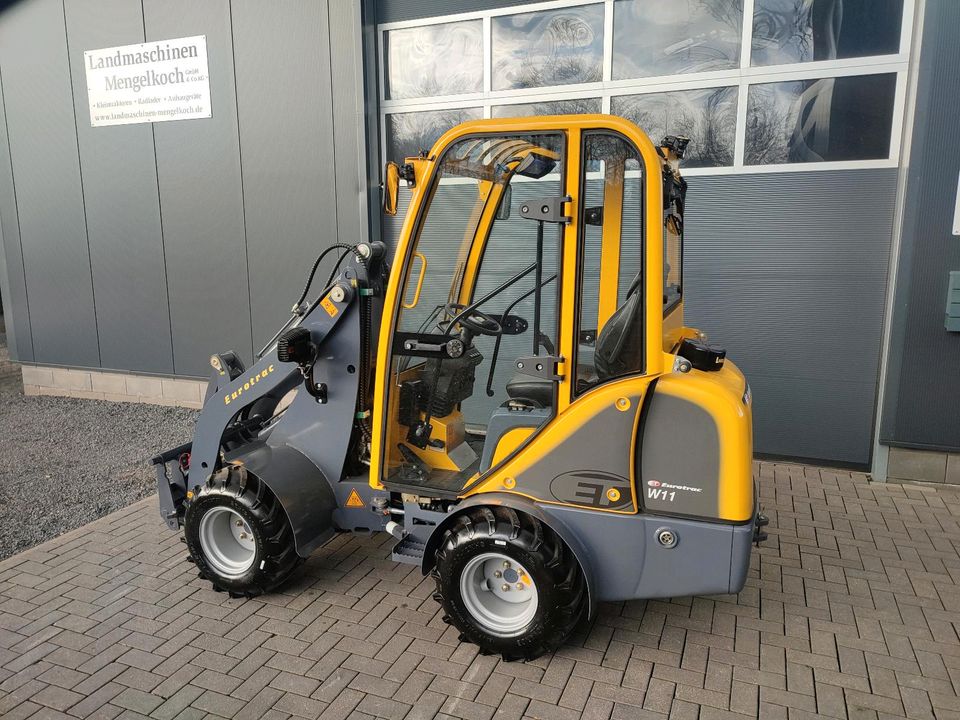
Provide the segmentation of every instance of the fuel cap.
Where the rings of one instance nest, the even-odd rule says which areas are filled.
[[[722,368],[725,358],[726,350],[694,339],[684,339],[681,343],[677,354],[688,360],[694,368],[703,371],[716,371]]]

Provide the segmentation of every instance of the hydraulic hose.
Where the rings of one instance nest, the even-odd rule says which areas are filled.
[[[342,257],[353,248],[345,244],[337,243],[328,247],[318,256],[313,265],[304,288],[301,294],[293,307],[298,309],[306,298],[315,276],[317,269],[326,256],[335,249],[341,249],[346,251]],[[329,285],[332,281],[339,263],[334,267],[334,274],[327,283]]]

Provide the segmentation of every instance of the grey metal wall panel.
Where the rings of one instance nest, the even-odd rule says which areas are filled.
[[[445,0],[441,2],[434,0],[377,0],[377,22],[382,23],[409,20],[435,16],[504,8],[512,6],[533,4],[537,2],[544,2],[548,0]]]
[[[960,114],[960,45],[957,41],[957,29],[960,25],[960,4],[954,0],[927,0],[920,63],[914,129],[893,314],[883,416],[880,437],[887,444],[960,451],[960,333],[948,333],[944,327],[948,271],[960,269],[960,239],[951,235],[960,161],[960,145],[957,141],[957,118]]]
[[[365,169],[361,164],[365,160],[364,141],[364,108],[362,64],[357,61],[362,57],[362,40],[360,20],[360,5],[354,0],[329,0],[329,27],[336,29],[330,36],[330,71],[337,174],[337,224],[339,237],[345,242],[358,242],[366,236],[365,210],[367,198],[367,179]]]
[[[287,318],[311,264],[322,249],[337,241],[337,193],[350,191],[351,178],[335,173],[334,133],[331,106],[327,3],[307,0],[270,5],[254,0],[235,0],[232,7],[236,65],[237,95],[254,343],[257,350],[273,336],[281,322]],[[318,291],[333,263],[325,264],[314,288]],[[354,224],[361,220],[353,207]]]
[[[755,446],[756,452],[864,464],[869,462],[878,372],[887,269],[897,181],[896,169],[882,169],[697,177],[689,178],[684,279],[687,323],[705,330],[744,371],[754,389]]]
[[[0,290],[3,296],[4,315],[9,353],[12,359],[28,362],[33,360],[33,348],[30,328],[26,288],[20,240],[19,221],[9,148],[3,98],[2,68],[0,68],[0,267],[2,275]]]
[[[207,376],[209,368],[206,360],[212,352],[233,349],[248,361],[252,356],[249,291],[246,255],[230,9],[227,0],[206,0],[200,3],[187,0],[143,0],[147,41],[196,35],[206,35],[209,64],[212,111],[211,119],[160,122],[154,125],[161,214],[163,226],[174,355],[174,372],[183,375]]]
[[[62,3],[57,0],[36,0],[15,4],[4,12],[0,30],[0,65],[4,73],[4,103],[17,206],[35,361],[46,363],[97,367],[100,363],[84,209]]]
[[[113,369],[130,369],[161,373],[173,373],[172,345],[152,126],[147,123],[93,128],[90,123],[83,50],[143,42],[143,19],[140,3],[129,0],[99,0],[96,13],[91,13],[87,5],[69,2],[64,5],[73,80],[76,120],[80,154],[102,367]]]
[[[362,76],[363,102],[365,127],[364,131],[365,173],[367,200],[367,230],[371,239],[381,237],[382,197],[380,189],[382,171],[380,141],[380,125],[376,20],[376,0],[360,0],[361,32],[360,52],[355,59]]]

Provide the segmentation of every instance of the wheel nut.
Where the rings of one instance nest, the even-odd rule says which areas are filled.
[[[516,588],[517,590],[521,590],[521,592],[524,588],[524,585],[521,583],[517,583]]]
[[[510,588],[509,584],[504,583],[501,587],[502,591],[504,591],[505,592],[510,590]]]
[[[236,526],[238,527],[242,527],[243,523],[242,520],[237,520],[236,522]]]
[[[510,566],[510,565],[509,561],[504,561],[503,563],[503,567],[505,568],[509,568]]]
[[[240,539],[243,540],[247,539],[247,537],[246,533],[241,533],[240,535]]]
[[[496,578],[500,578],[502,576],[502,572],[500,570],[496,570],[494,573],[494,575]]]

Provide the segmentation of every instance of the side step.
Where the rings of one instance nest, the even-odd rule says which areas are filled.
[[[396,543],[392,552],[392,561],[410,564],[420,565],[423,557],[426,546],[425,542],[417,539],[411,535],[407,535]]]
[[[762,513],[758,513],[755,522],[755,528],[753,540],[758,548],[760,543],[768,539],[768,533],[762,529],[768,525],[769,525],[769,518]]]

